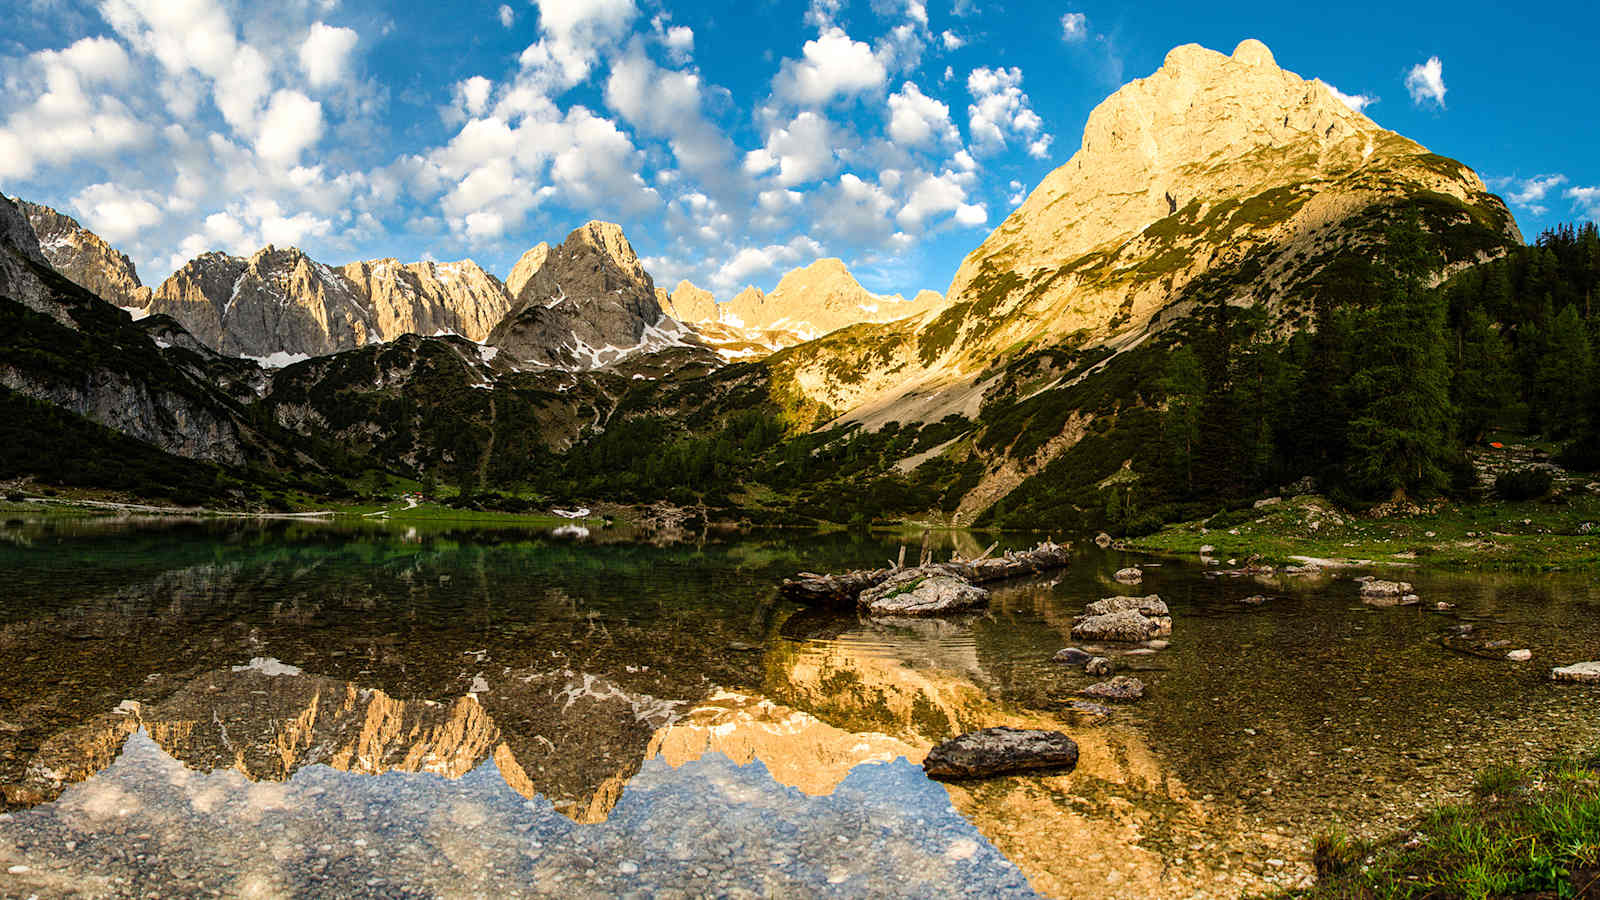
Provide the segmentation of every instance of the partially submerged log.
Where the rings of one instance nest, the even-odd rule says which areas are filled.
[[[1068,548],[1046,540],[1031,550],[1009,551],[1000,557],[989,557],[998,545],[994,544],[970,562],[958,556],[947,562],[928,562],[918,568],[956,576],[977,584],[1024,576],[1066,567],[1070,559]],[[855,603],[862,592],[881,584],[903,569],[899,564],[888,568],[832,574],[800,573],[782,582],[781,593],[784,598],[812,605],[829,605]]]

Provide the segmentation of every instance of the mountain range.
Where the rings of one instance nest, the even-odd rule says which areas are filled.
[[[138,334],[200,393],[222,398],[214,408],[127,405],[135,378],[106,393],[81,378],[68,390],[50,367],[7,342],[0,350],[0,384],[177,455],[239,464],[251,443],[263,465],[286,454],[327,461],[293,436],[330,442],[343,460],[483,486],[532,484],[559,468],[559,490],[610,491],[598,474],[610,445],[650,431],[695,453],[701,439],[725,476],[762,454],[779,453],[798,471],[850,441],[871,441],[877,468],[858,471],[841,462],[825,474],[842,485],[908,485],[933,513],[957,522],[976,522],[1004,501],[1069,482],[1082,488],[1137,469],[1132,451],[1096,449],[1093,463],[1040,482],[1047,469],[1152,407],[1153,356],[1196,339],[1228,310],[1250,310],[1265,335],[1310,332],[1321,310],[1346,301],[1356,271],[1384,250],[1386,228],[1414,220],[1439,252],[1429,276],[1435,282],[1523,245],[1515,220],[1472,170],[1383,128],[1339,100],[1325,84],[1281,69],[1265,45],[1248,39],[1227,55],[1190,44],[1171,50],[1160,69],[1117,90],[1091,113],[1080,148],[965,258],[946,293],[881,296],[866,291],[835,258],[789,272],[768,294],[752,287],[723,302],[685,280],[669,291],[657,286],[618,226],[591,221],[556,245],[529,249],[503,282],[474,263],[371,261],[329,267],[292,248],[266,247],[248,259],[213,252],[194,259],[153,290],[141,285],[129,259],[68,218],[42,206],[0,204],[0,292],[96,348]],[[827,517],[825,498],[809,495],[789,509],[803,518]],[[755,501],[720,489],[695,495],[738,507]],[[779,437],[740,417],[754,411],[778,424]],[[249,425],[275,431],[253,442],[231,436]],[[87,318],[82,309],[96,294],[106,302]],[[721,463],[724,443],[746,448]]]

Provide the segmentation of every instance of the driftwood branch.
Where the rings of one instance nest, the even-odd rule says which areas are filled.
[[[1068,548],[1046,540],[1031,550],[1010,552],[999,558],[989,558],[999,543],[993,544],[978,557],[970,561],[955,559],[945,563],[933,563],[930,551],[923,555],[924,563],[920,568],[931,574],[952,574],[979,584],[1063,568],[1069,564]],[[854,602],[861,593],[884,582],[904,567],[898,563],[887,568],[831,574],[800,573],[782,583],[781,594],[787,599],[814,605],[828,605]]]

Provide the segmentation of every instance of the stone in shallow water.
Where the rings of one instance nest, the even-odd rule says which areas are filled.
[[[1569,666],[1554,668],[1552,672],[1552,679],[1559,682],[1600,683],[1600,661],[1578,663]]]
[[[1135,567],[1129,567],[1117,571],[1114,576],[1117,581],[1129,584],[1136,584],[1141,582],[1143,574],[1141,570]]]
[[[1372,579],[1362,583],[1360,591],[1362,597],[1366,598],[1385,597],[1400,597],[1412,593],[1413,587],[1410,583]]]
[[[1170,618],[1163,617],[1153,618],[1147,617],[1136,610],[1129,609],[1103,615],[1083,617],[1075,623],[1072,632],[1074,637],[1089,640],[1106,640],[1126,642],[1142,642],[1171,632]]]
[[[1171,613],[1159,595],[1153,594],[1143,597],[1110,597],[1088,604],[1085,609],[1085,614],[1091,616],[1104,615],[1128,609],[1136,610],[1146,616],[1166,616]]]
[[[1108,676],[1112,674],[1114,667],[1112,663],[1108,658],[1102,657],[1095,657],[1086,661],[1085,668],[1085,672],[1090,675],[1099,676]]]
[[[995,727],[964,734],[935,746],[924,759],[924,769],[931,778],[972,778],[1019,772],[1048,771],[1070,771],[1077,765],[1078,745],[1062,732]]]
[[[1109,681],[1096,684],[1082,690],[1082,694],[1100,699],[1126,701],[1142,699],[1145,687],[1139,679],[1129,676],[1117,676]]]
[[[1093,654],[1076,647],[1067,647],[1057,652],[1052,659],[1058,663],[1074,665],[1083,665],[1093,658]]]
[[[912,569],[897,574],[882,584],[863,592],[859,599],[860,605],[875,615],[924,616],[958,612],[988,605],[989,593],[961,578],[947,574]]]

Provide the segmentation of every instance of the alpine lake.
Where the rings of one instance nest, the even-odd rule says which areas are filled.
[[[1310,841],[1325,827],[1376,837],[1469,790],[1475,772],[1495,763],[1529,763],[1600,743],[1600,687],[1552,683],[1550,667],[1600,658],[1600,586],[1592,575],[1517,576],[1385,570],[1416,585],[1422,605],[1379,608],[1362,603],[1352,569],[1306,577],[1218,576],[1192,561],[1101,551],[1081,540],[1069,569],[994,585],[986,612],[949,618],[881,620],[784,603],[776,590],[785,576],[883,565],[899,553],[900,535],[781,532],[662,534],[212,520],[18,518],[0,526],[0,897],[898,896],[1237,897],[1296,887],[1311,878]],[[1086,603],[1111,595],[1159,593],[1174,615],[1170,646],[1152,653],[1103,648],[1148,687],[1144,700],[1082,712],[1077,691],[1099,680],[1053,660]],[[1064,730],[1081,748],[1075,772],[951,782],[929,780],[919,763],[936,742],[995,725]],[[934,532],[936,553],[977,555],[995,536]],[[1143,584],[1119,585],[1111,574],[1137,563]],[[1030,547],[1040,536],[1004,534],[999,549]],[[1504,659],[1511,648],[1532,650],[1531,663]]]

